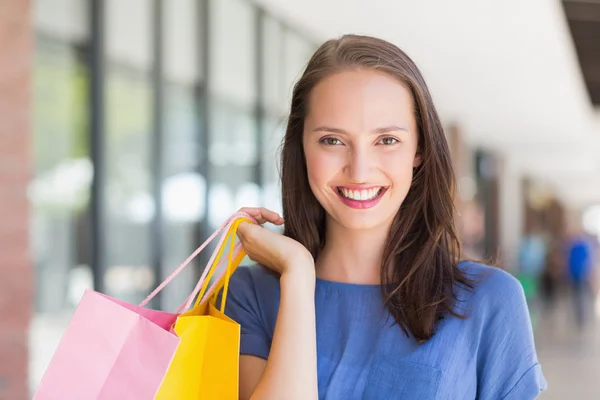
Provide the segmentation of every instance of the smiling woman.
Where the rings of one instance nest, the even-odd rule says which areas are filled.
[[[282,150],[282,194],[284,218],[269,210],[244,208],[261,223],[284,224],[284,236],[255,225],[242,224],[238,234],[249,257],[261,265],[238,269],[231,281],[226,313],[241,324],[240,398],[333,399],[534,399],[546,385],[537,358],[526,304],[520,284],[502,270],[462,260],[454,220],[454,176],[444,132],[425,82],[411,59],[393,44],[371,37],[350,35],[324,43],[313,56],[293,92],[290,115]]]

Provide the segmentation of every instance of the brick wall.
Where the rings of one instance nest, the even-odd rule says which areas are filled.
[[[32,270],[28,249],[28,207],[26,191],[31,163],[30,158],[30,99],[32,43],[33,39],[30,14],[30,0],[1,0],[0,5],[0,399],[17,400],[29,398],[27,386],[28,352],[27,332],[31,314],[32,300]]]

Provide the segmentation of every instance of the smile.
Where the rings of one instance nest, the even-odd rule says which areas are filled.
[[[372,207],[377,204],[387,189],[387,187],[377,186],[366,188],[352,188],[340,186],[336,188],[339,196],[343,203],[352,208],[364,209]]]

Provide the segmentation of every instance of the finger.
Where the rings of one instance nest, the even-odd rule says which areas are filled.
[[[280,215],[273,211],[269,210],[265,208],[253,208],[247,207],[249,208],[241,208],[240,211],[248,214],[255,218],[259,224],[263,224],[269,222],[274,224],[279,225],[283,224],[284,220]]]
[[[261,224],[265,223],[266,221],[263,217],[260,208],[246,207],[239,209],[239,212],[243,212],[248,214],[257,220],[258,223]]]
[[[282,217],[277,213],[271,210],[264,208],[260,208],[262,216],[269,222],[273,223],[274,224],[279,225],[283,224],[284,221]]]

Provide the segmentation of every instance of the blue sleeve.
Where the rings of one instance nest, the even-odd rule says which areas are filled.
[[[499,399],[512,400],[529,400],[537,398],[547,385],[537,358],[531,322],[522,286],[514,277],[501,270],[494,270],[487,282],[482,282],[482,304],[485,304],[480,313],[482,327],[480,344],[478,354],[478,400],[495,400]]]
[[[262,358],[266,360],[268,358],[271,342],[271,338],[266,328],[264,310],[261,310],[261,303],[259,299],[260,282],[256,282],[256,277],[251,268],[260,268],[258,267],[239,267],[231,278],[226,305],[225,314],[241,325],[240,354],[245,355],[251,355]]]

